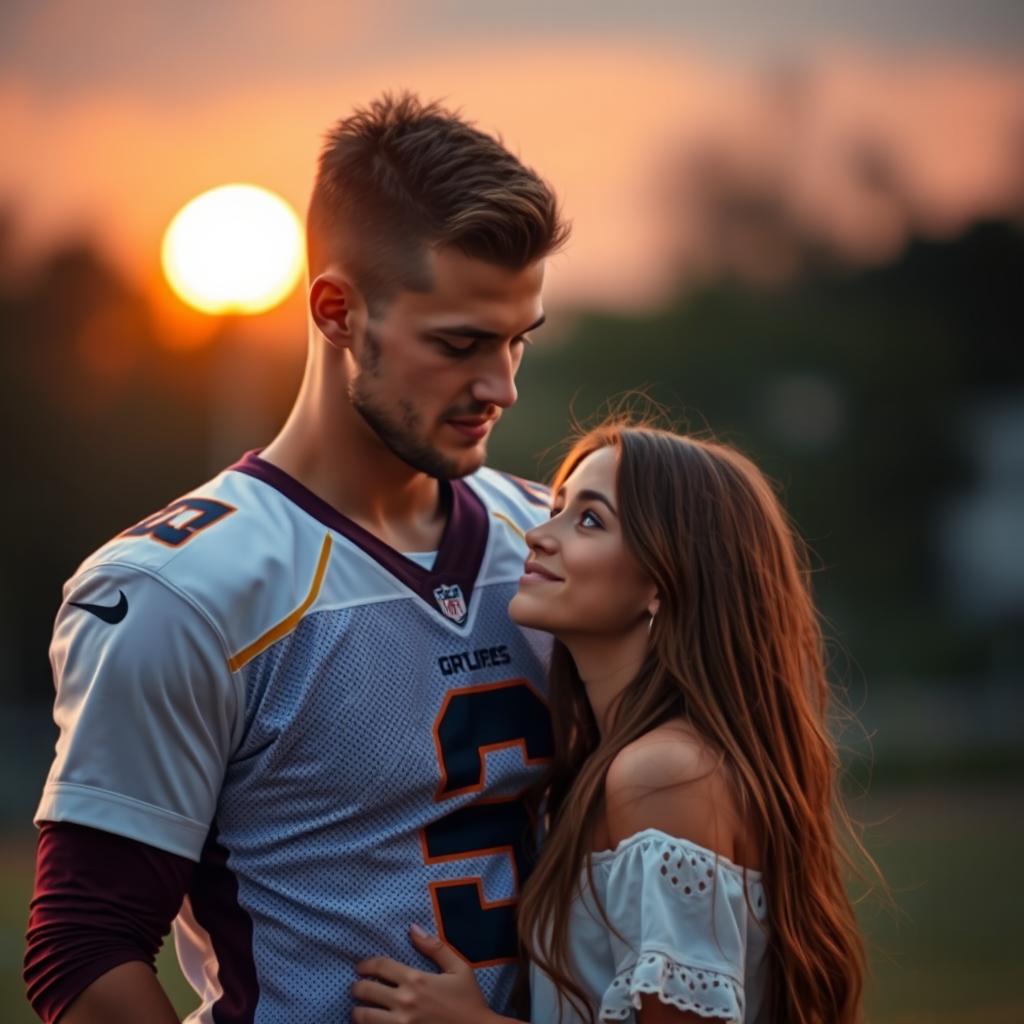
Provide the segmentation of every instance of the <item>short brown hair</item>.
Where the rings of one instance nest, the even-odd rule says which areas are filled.
[[[341,261],[374,313],[400,289],[428,291],[432,286],[425,259],[428,247],[453,246],[469,256],[518,270],[556,251],[568,238],[569,226],[562,218],[552,188],[497,141],[436,102],[426,103],[405,91],[397,96],[387,94],[338,122],[326,137],[307,215],[307,240],[310,274],[315,275],[331,260]]]

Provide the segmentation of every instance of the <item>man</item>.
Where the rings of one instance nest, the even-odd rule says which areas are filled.
[[[173,917],[181,966],[204,1000],[192,1020],[223,1022],[348,1020],[355,962],[370,954],[409,956],[408,928],[414,924],[444,936],[475,969],[485,994],[498,1010],[508,1003],[516,948],[512,918],[528,825],[521,796],[551,751],[544,701],[544,644],[509,624],[505,611],[526,554],[521,534],[547,512],[540,489],[482,468],[489,432],[516,395],[514,380],[529,334],[543,322],[541,291],[545,260],[568,235],[549,188],[498,143],[442,109],[407,95],[383,98],[338,124],[324,148],[308,214],[310,339],[306,371],[293,412],[274,442],[115,538],[87,560],[67,585],[52,644],[60,739],[37,816],[41,830],[26,965],[30,999],[44,1020],[170,1022],[175,1016],[149,965]]]

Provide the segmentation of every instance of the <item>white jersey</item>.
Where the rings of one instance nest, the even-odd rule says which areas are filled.
[[[349,1019],[355,962],[372,954],[415,960],[407,935],[412,922],[447,938],[477,970],[477,979],[494,1009],[506,1010],[516,958],[514,907],[524,872],[528,823],[522,796],[552,752],[546,704],[547,637],[515,626],[506,613],[527,553],[522,533],[548,514],[541,489],[487,469],[442,488],[449,500],[448,523],[431,569],[392,550],[280,470],[251,453],[212,481],[113,539],[85,562],[66,586],[51,652],[56,685],[57,754],[35,818],[78,823],[131,838],[199,862],[175,928],[179,959],[203,1002],[190,1021],[275,1023]]]

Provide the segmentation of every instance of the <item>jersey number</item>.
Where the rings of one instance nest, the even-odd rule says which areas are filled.
[[[439,933],[476,968],[515,960],[518,951],[514,918],[520,882],[527,877],[530,824],[521,793],[508,797],[484,799],[462,806],[420,831],[425,860],[432,863],[494,855],[510,856],[517,891],[514,898],[487,903],[479,876],[430,884]],[[487,752],[519,746],[526,764],[539,764],[551,758],[553,746],[547,706],[524,679],[517,679],[449,692],[434,724],[435,741],[442,781],[434,798],[439,802],[485,789]]]
[[[177,501],[125,531],[123,536],[146,536],[172,547],[180,546],[202,531],[236,510],[233,506],[211,499],[201,498],[185,498]]]

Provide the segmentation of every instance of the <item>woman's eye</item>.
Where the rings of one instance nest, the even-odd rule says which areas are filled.
[[[603,523],[600,518],[600,517],[590,510],[584,510],[581,515],[580,524],[586,526],[591,527],[595,526],[599,528],[603,528]]]

